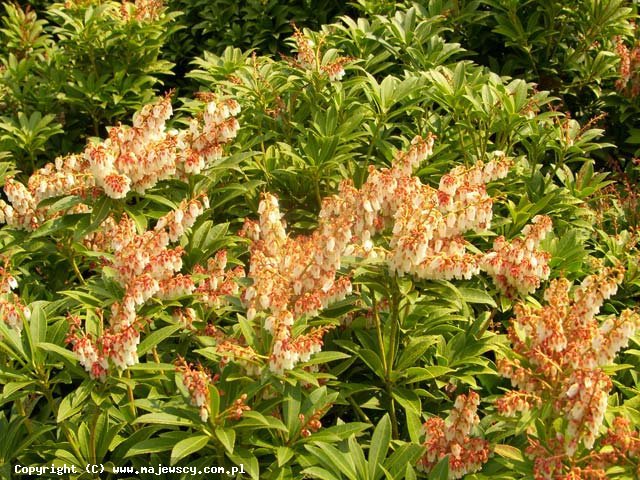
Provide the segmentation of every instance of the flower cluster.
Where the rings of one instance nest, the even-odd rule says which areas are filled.
[[[177,209],[160,218],[154,229],[138,234],[134,223],[127,215],[123,215],[118,223],[113,220],[106,222],[105,229],[89,241],[107,251],[114,251],[113,259],[105,264],[115,271],[115,279],[124,289],[123,298],[111,305],[110,324],[97,341],[86,335],[80,335],[78,322],[72,324],[72,329],[68,338],[81,363],[93,378],[105,379],[109,366],[109,360],[121,370],[138,362],[137,347],[140,341],[139,324],[136,310],[151,298],[172,299],[193,293],[196,287],[190,276],[178,273],[182,268],[182,247],[168,248],[171,241],[175,241],[192,225],[208,203],[206,195],[189,200],[184,200]]]
[[[204,277],[197,285],[195,293],[204,304],[211,308],[219,308],[227,303],[225,297],[239,294],[239,288],[236,279],[244,277],[245,273],[243,267],[237,267],[232,270],[226,270],[227,264],[227,255],[225,250],[221,250],[216,253],[214,257],[209,259],[206,268],[199,265],[194,266],[194,273],[203,275]]]
[[[3,261],[3,266],[0,266],[0,315],[5,323],[14,330],[21,331],[23,324],[23,317],[29,319],[30,317],[30,309],[24,304],[19,296],[12,291],[18,287],[18,283],[16,279],[9,271],[9,259],[4,257],[0,257]]]
[[[128,325],[116,325],[105,329],[98,339],[81,331],[80,318],[71,314],[68,318],[70,328],[65,342],[70,344],[80,363],[92,378],[105,381],[109,368],[109,359],[118,369],[123,369],[138,362],[137,347],[140,341],[139,325],[135,323]]]
[[[239,127],[235,116],[239,111],[239,104],[233,100],[216,102],[211,95],[201,118],[192,118],[188,129],[167,131],[166,122],[172,114],[171,97],[167,95],[155,104],[145,105],[142,110],[134,115],[132,127],[118,126],[109,129],[109,138],[100,143],[88,145],[84,153],[97,184],[104,189],[106,195],[112,198],[124,198],[131,189],[141,194],[159,181],[177,175],[197,174],[222,155],[222,145],[234,138]]]
[[[609,451],[596,453],[593,463],[596,467],[604,468],[608,466],[618,465],[622,461],[631,462],[635,462],[635,472],[636,476],[640,476],[640,435],[638,431],[631,430],[630,425],[630,421],[622,417],[615,417],[612,423],[612,427],[608,429],[607,433],[600,440],[601,445],[609,448]]]
[[[637,431],[632,431],[628,420],[622,417],[615,417],[610,428],[599,440],[599,449],[590,452],[567,467],[563,463],[564,454],[560,453],[563,449],[563,436],[559,435],[555,438],[549,439],[546,446],[536,439],[529,438],[529,445],[526,450],[527,455],[533,459],[534,466],[533,471],[535,480],[553,479],[558,480],[605,480],[610,478],[606,471],[612,467],[625,468],[625,473],[632,473],[635,479],[640,473],[640,438]]]
[[[305,438],[310,436],[313,433],[318,432],[322,428],[322,424],[321,419],[329,409],[333,405],[329,403],[318,409],[313,411],[310,417],[308,419],[303,413],[299,414],[299,419],[301,426],[301,430],[300,432],[301,436]]]
[[[84,159],[77,155],[71,155],[66,157],[59,157],[54,164],[50,163],[38,170],[30,177],[26,186],[12,178],[8,178],[5,184],[4,191],[10,204],[0,199],[0,223],[6,223],[13,228],[31,231],[39,227],[44,221],[64,214],[63,209],[56,212],[50,212],[50,206],[40,206],[40,203],[47,199],[63,195],[75,195],[86,197],[94,194],[94,181],[91,175],[87,174],[88,164]],[[81,213],[89,210],[86,205],[80,204],[66,211],[70,213]]]
[[[487,272],[493,279],[498,289],[508,296],[513,297],[517,294],[524,296],[533,292],[540,286],[541,280],[547,280],[550,274],[548,263],[550,256],[547,252],[540,251],[537,247],[540,243],[552,229],[551,218],[539,215],[532,218],[532,224],[525,226],[522,232],[522,238],[517,238],[508,243],[502,235],[494,241],[493,249],[482,258],[480,264],[483,270]]]
[[[243,393],[239,398],[235,400],[229,409],[228,418],[234,420],[240,420],[242,417],[245,411],[250,411],[251,409],[246,403],[247,397],[248,397],[246,393]]]
[[[601,325],[595,317],[606,299],[612,297],[623,278],[623,270],[618,267],[603,269],[602,273],[589,276],[571,294],[571,283],[565,279],[555,279],[545,291],[546,305],[540,307],[520,304],[515,307],[516,316],[507,331],[515,355],[513,359],[501,359],[498,364],[501,374],[510,379],[515,391],[508,393],[497,402],[498,411],[508,416],[543,405],[551,405],[556,415],[565,419],[559,435],[563,438],[562,454],[571,457],[581,443],[588,449],[593,447],[605,414],[611,381],[600,367],[611,363],[617,351],[626,346],[629,339],[640,325],[640,315],[630,310],[624,310],[618,318],[609,318]]]
[[[250,268],[248,275],[253,281],[253,285],[244,290],[242,298],[247,308],[247,318],[252,321],[258,311],[269,312],[263,326],[274,338],[270,359],[270,368],[273,372],[281,373],[292,368],[300,361],[305,361],[322,347],[322,337],[328,327],[314,329],[309,333],[295,338],[291,338],[291,328],[296,318],[306,315],[313,316],[331,303],[342,299],[351,292],[351,282],[345,277],[335,279],[340,265],[341,255],[351,237],[349,230],[342,230],[343,225],[329,223],[329,218],[321,219],[319,228],[309,236],[287,237],[276,197],[265,195],[259,206],[260,217],[258,222],[247,221],[243,233],[252,240]]]
[[[217,341],[216,351],[221,357],[220,365],[222,369],[232,359],[238,365],[244,369],[247,375],[256,377],[260,375],[263,365],[263,360],[251,346],[242,345],[236,338],[226,338],[223,333],[211,326],[207,333]]]
[[[492,215],[492,199],[487,195],[485,186],[486,182],[505,177],[512,162],[499,152],[493,160],[485,164],[480,161],[472,168],[457,167],[441,178],[438,190],[415,181],[409,183],[408,188],[401,188],[394,193],[399,196],[400,204],[394,216],[393,236],[390,243],[392,250],[389,261],[391,270],[401,275],[408,273],[420,278],[437,279],[468,278],[479,272],[477,257],[466,252],[466,242],[461,235],[470,230],[487,230],[490,226]],[[405,169],[405,175],[410,175],[410,169]]]
[[[173,113],[169,94],[154,104],[146,105],[133,116],[133,127],[119,126],[112,127],[105,141],[88,145],[83,153],[60,158],[34,173],[25,185],[8,177],[4,189],[10,204],[0,199],[0,223],[5,223],[14,228],[33,231],[48,219],[63,215],[64,211],[52,212],[49,206],[39,206],[43,200],[64,195],[76,195],[86,200],[88,196],[95,197],[102,191],[111,198],[122,199],[132,190],[141,193],[155,185],[158,181],[175,176],[182,178],[199,173],[222,155],[222,146],[235,137],[239,126],[235,116],[240,110],[239,104],[233,100],[216,100],[212,94],[201,94],[205,104],[204,114],[190,120],[189,129],[167,131],[166,122]],[[66,213],[82,213],[90,211],[90,207],[81,202],[70,209]]]
[[[477,408],[480,402],[478,394],[470,391],[468,395],[459,395],[447,420],[437,417],[429,418],[423,425],[425,435],[424,446],[428,449],[417,465],[421,471],[429,472],[446,456],[448,456],[449,470],[449,479],[458,479],[469,473],[479,471],[488,460],[489,454],[489,446],[488,442],[480,438],[470,436],[472,429],[478,425],[479,419],[477,412]]]
[[[197,318],[196,311],[192,308],[189,307],[185,308],[175,308],[172,312],[172,318],[179,324],[184,328],[188,330],[194,330],[193,323]]]
[[[238,102],[232,99],[218,99],[214,94],[202,92],[197,95],[201,101],[205,102],[204,112],[200,115],[191,119],[188,128],[183,130],[169,132],[176,141],[176,167],[177,173],[182,179],[191,174],[197,174],[222,157],[223,145],[229,142],[236,137],[239,128],[239,124],[236,118],[240,111],[240,106]]]
[[[493,159],[486,163],[479,161],[470,168],[456,167],[441,178],[437,189],[423,184],[411,172],[432,152],[434,137],[430,134],[426,138],[416,137],[407,152],[400,152],[389,170],[370,168],[368,179],[359,191],[347,182],[342,184],[340,195],[332,199],[332,209],[327,209],[333,222],[343,226],[343,230],[358,238],[360,250],[377,256],[385,255],[391,272],[399,275],[410,274],[418,278],[437,279],[469,278],[485,268],[500,286],[509,292],[515,289],[528,292],[540,285],[540,280],[549,277],[548,254],[539,251],[535,248],[551,226],[549,218],[541,216],[534,218],[534,223],[523,230],[524,238],[508,242],[501,237],[490,253],[475,255],[467,252],[467,242],[462,235],[469,230],[484,231],[491,227],[493,201],[486,191],[486,183],[505,177],[513,162],[501,152],[494,152]],[[390,252],[374,252],[372,237],[387,227],[391,228]]]
[[[295,42],[297,51],[297,56],[293,63],[297,66],[303,69],[316,71],[320,71],[326,75],[332,81],[340,81],[345,75],[344,65],[352,60],[347,57],[340,57],[330,62],[322,62],[323,56],[321,49],[321,45],[316,45],[314,41],[308,37],[294,25],[294,33],[293,38]]]
[[[351,284],[347,276],[338,276],[342,257],[350,255],[379,256],[387,261],[391,272],[401,275],[408,273],[421,278],[439,279],[466,278],[479,272],[481,256],[468,253],[463,233],[470,230],[484,230],[490,227],[492,216],[492,200],[486,191],[485,183],[506,176],[512,161],[500,152],[496,152],[493,159],[486,163],[480,161],[470,168],[457,167],[442,177],[438,189],[423,184],[411,172],[433,152],[434,136],[414,138],[409,149],[398,153],[391,168],[377,169],[370,167],[367,181],[358,189],[349,181],[341,182],[339,194],[323,199],[317,228],[308,235],[288,237],[277,199],[266,193],[259,204],[259,221],[247,220],[241,233],[252,241],[249,277],[253,282],[241,295],[250,321],[260,312],[265,312],[264,328],[274,337],[270,358],[270,370],[279,373],[288,370],[320,349],[325,329],[319,329],[297,340],[291,338],[291,326],[302,316],[312,317],[332,303],[340,300],[351,293]],[[524,230],[527,237],[522,244],[527,248],[539,240],[541,228],[549,225],[542,217]],[[373,238],[387,228],[391,230],[390,251],[374,247]],[[532,253],[540,259],[540,278],[546,274],[546,257],[536,251]],[[519,249],[519,242],[514,247],[504,241],[505,248]],[[537,272],[531,272],[526,278],[530,282]]]
[[[163,0],[135,0],[132,2],[128,0],[123,0],[120,10],[120,16],[125,21],[153,22],[161,16],[165,8]]]
[[[196,367],[187,363],[183,358],[179,358],[176,364],[176,372],[180,373],[182,377],[182,381],[189,392],[190,397],[190,401],[192,405],[199,408],[201,421],[206,422],[210,414],[210,396],[209,387],[212,381],[210,373],[200,364]]]
[[[630,50],[619,35],[616,39],[616,51],[620,60],[618,71],[620,77],[615,84],[617,90],[632,98],[637,97],[640,93],[640,43],[638,43]]]

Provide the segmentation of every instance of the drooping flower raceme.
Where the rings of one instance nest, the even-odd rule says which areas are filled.
[[[325,250],[322,235],[322,226],[310,236],[287,237],[276,198],[266,194],[259,208],[260,222],[246,222],[245,234],[252,239],[250,267],[248,275],[254,283],[243,292],[242,297],[247,307],[247,317],[252,320],[257,311],[268,312],[263,326],[273,337],[273,345],[270,353],[269,366],[273,372],[280,373],[293,368],[299,361],[307,361],[313,353],[318,352],[322,345],[322,336],[330,327],[320,327],[292,339],[291,330],[295,320],[303,315],[313,316],[330,303],[345,297],[352,290],[348,278],[335,279],[339,267],[342,241],[331,237],[334,245]]]
[[[546,216],[539,215],[534,217],[531,224],[525,226],[522,232],[522,238],[517,238],[508,243],[502,235],[494,241],[493,249],[482,257],[480,264],[481,268],[491,276],[499,290],[505,294],[512,297],[517,294],[524,296],[533,292],[540,286],[541,280],[545,280],[549,277],[550,269],[547,263],[550,257],[549,253],[541,251],[537,248],[540,243],[552,229],[551,219]]]
[[[325,52],[321,52],[321,45],[316,45],[314,41],[307,36],[294,25],[294,32],[293,39],[296,43],[297,55],[292,63],[302,69],[322,72],[332,81],[341,81],[345,74],[344,65],[352,59],[346,57],[338,57],[335,59],[325,61]]]
[[[176,371],[181,374],[182,381],[189,392],[191,405],[199,408],[201,421],[206,422],[210,414],[210,395],[209,388],[212,379],[210,373],[200,365],[196,367],[187,363],[184,359],[180,358],[176,363]]]
[[[5,324],[16,331],[21,332],[23,325],[23,318],[29,319],[31,313],[29,307],[27,307],[19,296],[13,291],[18,287],[18,283],[15,277],[9,272],[9,259],[0,255],[0,260],[3,260],[3,264],[0,268],[0,315]]]
[[[501,154],[497,154],[494,159],[486,164],[479,162],[471,168],[457,167],[441,178],[439,188],[435,189],[415,182],[413,188],[400,190],[401,203],[394,216],[393,234],[390,244],[392,249],[389,261],[391,270],[401,275],[408,273],[419,278],[436,279],[469,278],[479,272],[476,256],[466,252],[466,241],[461,235],[470,230],[482,231],[490,228],[492,213],[492,199],[486,193],[485,184],[493,180],[505,177],[512,162]]]
[[[489,454],[489,445],[487,441],[480,438],[470,436],[472,431],[479,423],[477,408],[480,402],[478,394],[470,391],[468,395],[459,395],[449,416],[446,420],[436,417],[428,419],[423,426],[425,436],[424,445],[428,449],[417,465],[421,471],[429,472],[448,454],[449,474],[449,479],[458,479],[467,474],[479,471],[488,460]]]
[[[36,229],[46,220],[63,215],[65,211],[50,212],[50,206],[40,206],[41,202],[50,198],[65,195],[77,195],[85,199],[96,195],[95,182],[92,176],[88,172],[88,164],[80,155],[71,155],[65,158],[57,158],[55,165],[50,163],[35,172],[29,179],[27,186],[9,177],[3,187],[10,204],[0,200],[0,221],[13,228],[31,231]],[[67,213],[81,213],[89,211],[89,207],[84,204],[78,204],[71,208]]]

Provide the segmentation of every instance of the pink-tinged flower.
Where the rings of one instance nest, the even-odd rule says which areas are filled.
[[[479,396],[473,391],[467,395],[459,395],[449,416],[446,420],[436,417],[428,419],[423,426],[425,436],[424,445],[427,451],[417,464],[418,469],[425,472],[430,472],[438,463],[441,459],[448,455],[449,471],[449,479],[458,479],[467,474],[479,471],[488,460],[489,454],[489,443],[482,439],[470,436],[472,429],[480,422],[476,412],[479,404]]]
[[[153,22],[159,19],[162,15],[166,7],[163,0],[124,0],[121,5],[119,11],[119,15],[122,20],[126,22],[134,21],[141,22]]]
[[[247,375],[255,377],[260,375],[264,362],[253,348],[239,344],[236,340],[224,337],[221,332],[215,331],[213,336],[218,340],[216,347],[216,353],[222,357],[221,366],[225,366],[231,359],[245,370]]]
[[[118,368],[122,370],[138,362],[137,347],[141,338],[135,324],[114,324],[104,330],[99,338],[93,339],[91,335],[82,334],[80,327],[80,319],[75,316],[68,316],[70,330],[65,341],[70,344],[80,363],[90,375],[94,379],[105,381],[111,363]]]
[[[170,278],[163,280],[159,283],[159,289],[156,297],[162,300],[171,300],[192,294],[196,288],[194,283],[189,275],[178,274]]]
[[[193,330],[193,322],[197,320],[196,311],[192,308],[177,308],[173,310],[172,314],[172,318],[186,329]]]
[[[190,395],[190,401],[192,405],[199,408],[200,418],[204,423],[208,420],[210,413],[210,408],[209,404],[210,400],[209,386],[212,382],[210,373],[200,364],[196,367],[187,363],[182,357],[176,363],[176,371],[182,375],[182,380]]]
[[[497,411],[502,415],[508,417],[514,417],[518,414],[527,412],[536,406],[539,406],[541,399],[534,394],[527,393],[525,392],[512,390],[508,392],[496,401]]]
[[[619,473],[626,479],[625,473],[629,473],[635,477],[640,470],[638,462],[640,458],[640,439],[637,431],[631,430],[629,421],[621,417],[615,417],[607,433],[600,438],[598,447],[577,459],[573,458],[568,466],[563,463],[564,455],[556,453],[563,450],[564,438],[560,435],[554,439],[548,439],[547,445],[543,445],[538,441],[530,438],[527,453],[534,461],[534,479],[539,480],[606,480],[610,477],[607,471],[613,467],[627,466],[627,471]]]
[[[19,332],[22,330],[23,324],[23,318],[30,318],[30,312],[28,307],[23,304],[21,299],[16,294],[10,294],[10,298],[0,298],[0,315],[5,324],[6,324],[11,328]]]
[[[385,257],[392,272],[432,279],[468,278],[479,272],[478,257],[466,251],[467,242],[461,235],[468,230],[483,230],[489,227],[492,214],[492,199],[486,194],[485,182],[506,176],[512,161],[499,152],[487,163],[479,162],[471,168],[456,167],[442,180],[440,190],[424,185],[411,172],[432,152],[435,136],[415,137],[406,152],[398,152],[391,168],[379,169],[369,167],[369,176],[360,189],[356,189],[350,181],[341,182],[339,194],[326,198],[322,202],[317,229],[308,235],[288,236],[276,197],[264,193],[258,209],[258,221],[247,220],[241,234],[251,240],[249,277],[253,283],[242,292],[241,298],[247,309],[247,319],[252,322],[260,312],[265,312],[264,328],[274,336],[270,359],[270,370],[280,374],[308,356],[291,348],[297,341],[290,335],[291,326],[297,319],[314,317],[331,304],[341,300],[351,293],[352,286],[348,276],[338,276],[343,256]],[[375,245],[376,235],[387,229],[391,231],[390,252]],[[312,352],[319,349],[320,342],[310,344]]]
[[[23,318],[30,319],[30,310],[23,302],[19,295],[13,292],[18,286],[17,280],[9,271],[9,258],[0,255],[0,260],[4,261],[0,269],[0,316],[6,325],[19,332],[23,329]]]
[[[615,37],[616,43],[616,51],[620,60],[618,68],[619,79],[614,83],[618,91],[631,98],[637,97],[640,93],[640,44],[637,42],[631,49],[626,45],[621,37]]]
[[[573,455],[581,440],[585,448],[591,449],[596,439],[600,435],[599,430],[604,418],[608,402],[608,392],[613,385],[609,377],[599,369],[575,370],[565,381],[564,386],[566,399],[559,399],[559,403],[562,404],[568,424],[565,432],[566,444],[565,449],[568,455]]]
[[[297,363],[309,361],[312,355],[321,351],[324,334],[333,327],[321,327],[312,329],[309,333],[291,338],[290,334],[290,330],[288,326],[282,326],[281,334],[275,333],[275,340],[269,363],[269,367],[272,372],[283,375],[285,371],[293,369]]]
[[[240,110],[238,104],[233,100],[210,101],[206,106],[202,120],[193,118],[189,128],[181,131],[167,131],[166,122],[172,114],[170,96],[168,95],[155,104],[147,105],[133,117],[133,127],[116,126],[110,129],[109,138],[101,143],[88,146],[84,154],[98,186],[102,187],[107,195],[113,198],[124,198],[130,189],[140,193],[152,187],[159,181],[176,175],[180,178],[199,173],[222,155],[222,146],[235,138],[239,125],[234,115]]]
[[[131,180],[125,176],[114,173],[105,176],[102,180],[102,185],[107,196],[116,199],[124,198],[130,190]]]
[[[195,222],[197,216],[201,214],[207,202],[206,197],[201,196],[195,199],[183,201],[177,209],[160,218],[154,229],[138,234],[135,225],[125,214],[117,225],[112,218],[105,222],[105,228],[88,240],[88,244],[113,251],[112,259],[104,262],[115,271],[114,279],[125,289],[122,298],[111,305],[110,324],[95,341],[88,335],[81,335],[79,325],[74,324],[69,340],[81,363],[93,377],[105,381],[110,364],[121,370],[138,362],[137,347],[140,341],[140,321],[136,322],[138,309],[153,297],[169,300],[194,293],[196,286],[191,276],[177,273],[182,267],[181,257],[184,251],[181,247],[169,248],[173,235],[181,234]]]

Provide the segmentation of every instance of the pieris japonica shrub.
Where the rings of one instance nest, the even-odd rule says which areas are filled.
[[[278,58],[230,47],[195,60],[180,96],[171,91],[152,100],[151,81],[127,106],[136,113],[104,117],[88,142],[43,164],[46,141],[15,140],[36,159],[33,171],[10,153],[1,162],[0,238],[0,476],[12,478],[14,465],[104,465],[101,475],[71,474],[71,478],[122,478],[113,467],[192,466],[205,479],[204,467],[243,468],[236,478],[271,479],[517,479],[633,478],[638,473],[637,368],[638,235],[624,210],[611,203],[607,173],[598,171],[593,157],[610,149],[595,121],[581,123],[562,113],[552,95],[520,78],[506,78],[472,62],[460,45],[448,41],[450,21],[435,14],[454,2],[431,2],[387,13],[393,6],[358,2],[368,17],[341,19],[314,32],[291,24],[290,52]],[[31,52],[19,35],[5,48],[42,60],[97,14],[96,43],[64,47],[64,55],[82,57],[125,28],[158,28],[171,18],[160,2],[134,2],[70,2],[50,8],[59,28],[52,30],[27,11],[11,7],[6,22],[27,21],[35,50]],[[17,117],[61,139],[74,138],[67,126],[86,120],[82,108],[66,124],[47,116]],[[146,47],[131,36],[132,50],[157,60],[166,30]],[[479,9],[457,2],[467,16]],[[87,66],[70,60],[70,70]]]

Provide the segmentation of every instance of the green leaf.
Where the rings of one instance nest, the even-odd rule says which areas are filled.
[[[306,449],[321,462],[324,467],[328,468],[332,471],[340,472],[351,480],[359,480],[353,466],[349,462],[346,457],[346,454],[340,451],[336,448],[323,442],[319,442],[314,445],[305,445]]]
[[[78,360],[73,352],[64,348],[54,344],[46,342],[40,342],[37,346],[37,348],[53,353],[75,364]]]
[[[129,366],[127,370],[135,371],[154,372],[158,372],[175,371],[176,367],[172,364],[164,363],[146,362]]]
[[[42,307],[47,302],[35,302],[30,305],[31,311],[31,315],[29,322],[30,331],[32,339],[35,344],[46,340],[47,332],[47,322],[46,315]]]
[[[287,427],[277,418],[269,416],[265,416],[258,412],[254,411],[248,411],[243,413],[243,419],[235,425],[238,428],[245,428],[249,427],[253,428],[260,427],[284,431],[288,431]]]
[[[499,456],[520,462],[524,462],[525,460],[521,450],[510,445],[504,444],[497,444],[494,448],[494,452]]]
[[[449,478],[449,456],[447,455],[439,461],[437,465],[433,468],[429,474],[428,479],[431,480],[440,480]]]
[[[383,473],[380,467],[382,466],[388,451],[391,439],[391,423],[388,414],[385,414],[376,427],[373,434],[369,450],[368,467],[369,478],[376,479],[382,477]]]
[[[60,423],[66,419],[69,418],[83,410],[86,403],[85,401],[91,392],[93,387],[93,381],[85,380],[77,389],[63,398],[59,404],[56,422]]]
[[[187,456],[200,450],[206,446],[209,441],[209,436],[205,435],[195,435],[180,441],[173,447],[170,460],[170,465],[174,465]]]
[[[170,437],[158,437],[141,441],[130,448],[125,455],[125,458],[140,455],[152,453],[156,453],[171,450],[176,444],[176,438]],[[187,432],[184,432],[185,437],[189,435]]]
[[[4,385],[2,391],[2,397],[6,398],[12,394],[23,389],[23,388],[27,387],[36,383],[34,379],[29,381],[13,382],[9,382]]]
[[[276,451],[276,456],[279,468],[280,467],[284,466],[295,454],[294,450],[288,447],[284,446],[279,446]]]
[[[236,432],[232,429],[226,428],[218,428],[215,430],[215,434],[229,454],[233,454],[236,436]]]
[[[409,383],[422,382],[420,381],[431,380],[443,376],[453,371],[452,369],[447,367],[441,366],[429,366],[425,367],[412,367],[405,370],[406,378],[406,382]]]
[[[321,429],[307,438],[308,441],[324,441],[332,443],[347,439],[352,435],[357,434],[371,427],[370,424],[359,422],[351,422],[340,425],[337,425]]]
[[[138,347],[138,356],[141,356],[151,350],[157,345],[177,331],[182,327],[179,325],[170,325],[159,329],[149,334],[145,338]]]
[[[412,338],[409,343],[404,349],[397,362],[394,370],[401,372],[407,368],[414,366],[414,364],[427,350],[431,346],[437,342],[438,338],[437,336],[428,336],[426,337]]]
[[[220,395],[215,385],[209,384],[208,388],[210,395],[210,400],[209,404],[210,410],[210,417],[216,418],[219,413]]]
[[[141,424],[145,423],[150,424],[170,425],[183,426],[188,426],[195,427],[194,423],[190,420],[186,418],[177,415],[161,412],[154,413],[144,414],[137,418],[133,423],[137,424]]]
[[[395,452],[384,462],[384,467],[392,476],[396,480],[400,480],[404,479],[404,475],[406,470],[406,466],[416,464],[425,451],[425,447],[414,444],[404,444],[395,450]],[[446,475],[443,479],[449,478]]]
[[[83,203],[83,199],[81,197],[73,195],[69,195],[61,198],[59,197],[49,198],[42,201],[38,204],[37,208],[42,208],[48,206],[48,213],[54,213],[63,210],[67,210],[78,204]]]
[[[320,467],[314,466],[315,467],[310,467],[303,470],[302,473],[308,476],[322,480],[340,480],[341,477],[335,475],[329,471],[325,469]]]
[[[345,353],[334,351],[322,351],[313,355],[311,359],[307,362],[306,362],[301,365],[312,365],[328,363],[334,361],[347,359],[352,357],[350,355]]]
[[[105,195],[99,198],[95,203],[92,209],[89,226],[85,229],[78,229],[74,235],[74,240],[78,240],[83,237],[88,233],[97,229],[102,223],[114,210],[115,201]]]
[[[408,411],[412,411],[416,414],[421,415],[421,404],[420,399],[416,393],[412,390],[404,388],[396,387],[392,392],[393,397],[404,409]]]
[[[477,304],[487,304],[497,309],[497,305],[495,301],[488,293],[483,290],[477,289],[476,288],[458,287],[458,291],[459,291],[461,295],[463,300],[468,303]]]
[[[235,464],[243,467],[245,471],[249,474],[251,478],[255,480],[259,480],[259,471],[260,469],[258,461],[255,455],[248,450],[237,448],[235,453],[228,456]]]
[[[376,352],[372,350],[366,349],[362,349],[357,352],[359,356],[380,379],[385,379],[385,375],[384,368],[382,361]]]

